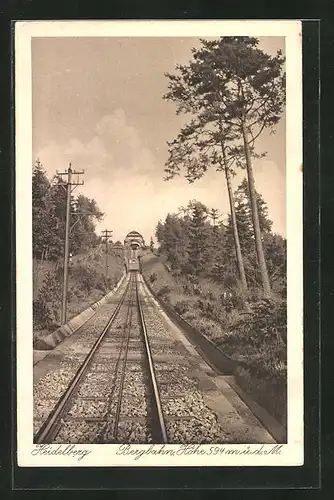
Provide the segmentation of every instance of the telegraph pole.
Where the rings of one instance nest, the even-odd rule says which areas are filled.
[[[105,241],[105,255],[106,259],[105,264],[105,271],[106,279],[108,276],[108,240],[112,235],[113,232],[114,231],[105,229],[106,230],[102,231],[102,239],[106,240]]]
[[[72,170],[70,162],[67,172],[57,172],[57,178],[63,181],[63,176],[67,177],[65,181],[64,186],[66,190],[66,215],[65,238],[64,261],[63,288],[62,302],[61,319],[61,325],[66,324],[67,316],[67,302],[68,280],[69,252],[69,243],[70,221],[70,210],[71,194],[75,187],[79,185],[83,185],[85,183],[79,181],[80,175],[84,175],[84,170],[78,171]],[[77,181],[73,183],[72,176],[77,174]]]

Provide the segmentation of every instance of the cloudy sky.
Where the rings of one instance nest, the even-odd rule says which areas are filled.
[[[56,170],[65,171],[70,161],[76,170],[85,170],[84,185],[75,190],[95,199],[105,215],[103,222],[97,226],[98,231],[106,228],[114,230],[114,240],[123,240],[128,231],[135,229],[142,233],[147,242],[154,233],[157,221],[195,198],[212,208],[217,208],[225,215],[228,211],[228,199],[223,174],[212,170],[202,179],[190,186],[183,177],[164,182],[164,164],[168,157],[166,141],[176,136],[185,119],[175,114],[176,106],[162,99],[168,84],[165,72],[173,72],[177,63],[187,63],[191,57],[191,48],[199,45],[199,40],[194,38],[60,38],[34,38],[32,42],[33,124],[33,159],[39,159],[51,177]],[[265,131],[257,142],[257,152],[268,151],[265,159],[254,161],[256,187],[266,200],[274,231],[286,236],[285,205],[285,115],[272,135]],[[280,48],[284,53],[284,37],[267,37],[259,39],[261,48],[272,55]],[[240,183],[244,175],[240,173],[233,180],[234,188]]]

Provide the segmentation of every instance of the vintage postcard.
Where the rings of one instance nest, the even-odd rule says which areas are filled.
[[[19,466],[296,466],[304,463],[303,432],[302,145],[302,42],[300,21],[28,21],[15,23],[15,93],[17,333],[17,458]]]

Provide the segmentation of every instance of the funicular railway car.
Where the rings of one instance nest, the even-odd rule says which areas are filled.
[[[140,263],[138,258],[134,258],[136,259],[131,259],[129,260],[128,269],[130,271],[140,271]]]
[[[132,231],[127,234],[124,241],[126,265],[128,271],[141,271],[140,261],[141,253],[143,247],[145,243],[143,237],[138,231]]]

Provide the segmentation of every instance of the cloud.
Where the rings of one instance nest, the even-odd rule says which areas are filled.
[[[107,215],[103,223],[111,224],[117,233],[117,239],[122,239],[127,228],[137,227],[145,220],[152,219],[152,199],[156,194],[156,187],[150,178],[157,169],[155,157],[151,150],[147,148],[141,139],[139,131],[134,127],[128,124],[125,112],[121,109],[116,109],[112,114],[103,116],[95,128],[95,135],[85,143],[76,138],[71,138],[65,143],[59,144],[54,141],[49,141],[46,146],[37,152],[36,156],[43,164],[50,176],[54,175],[57,170],[64,173],[70,162],[75,170],[85,170],[84,185],[76,190],[96,200],[102,211]],[[150,200],[148,205],[142,202]]]
[[[115,145],[120,142],[124,142],[132,150],[140,149],[141,143],[138,132],[136,128],[128,125],[125,113],[123,109],[120,108],[115,110],[112,115],[104,115],[96,127],[96,134],[106,142],[112,141]]]
[[[84,185],[77,188],[76,193],[81,192],[87,196],[96,200],[99,207],[106,214],[103,222],[98,224],[98,230],[113,229],[115,239],[123,240],[128,231],[135,229],[142,233],[146,241],[153,235],[158,219],[163,220],[168,212],[177,212],[178,208],[185,205],[192,199],[197,199],[211,208],[217,208],[225,216],[229,211],[229,204],[224,174],[212,169],[200,180],[190,185],[182,176],[167,182],[163,182],[163,166],[158,164],[152,151],[147,147],[142,139],[139,131],[128,123],[124,109],[116,109],[112,114],[103,116],[94,129],[95,135],[84,142],[72,137],[64,144],[58,144],[53,140],[36,154],[51,176],[56,170],[65,171],[70,161],[76,170],[85,169]],[[256,188],[263,196],[268,205],[269,215],[274,222],[273,230],[285,235],[285,178],[280,173],[276,164],[266,159],[254,161],[254,171]],[[246,171],[240,171],[233,180],[233,190],[237,187],[246,175]]]
[[[107,180],[111,180],[117,171],[126,169],[129,174],[151,172],[155,169],[155,158],[153,154],[143,143],[138,130],[134,127],[128,124],[124,110],[120,108],[115,110],[112,114],[103,116],[97,124],[95,128],[96,135],[92,137],[85,143],[76,138],[71,138],[65,143],[61,144],[51,141],[42,149],[36,155],[51,174],[58,170],[63,170],[70,162],[78,169],[85,169],[88,179],[102,176]]]
[[[57,170],[64,172],[68,167],[70,162],[75,170],[80,170],[85,169],[89,176],[99,175],[104,169],[105,165],[110,164],[112,157],[104,147],[98,137],[95,137],[86,144],[76,139],[72,139],[64,144],[59,144],[54,141],[50,141],[46,146],[37,152],[36,156],[42,163],[47,172],[51,175],[55,174]]]

